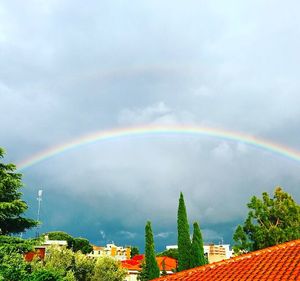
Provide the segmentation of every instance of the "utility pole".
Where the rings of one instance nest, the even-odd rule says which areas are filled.
[[[41,190],[38,190],[38,195],[37,199],[38,203],[37,220],[38,222],[40,219],[40,212],[41,206],[42,196],[43,190],[39,189]],[[36,237],[39,237],[39,230],[38,232],[40,225],[38,225],[36,231]]]

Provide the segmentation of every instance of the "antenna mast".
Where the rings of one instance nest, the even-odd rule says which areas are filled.
[[[43,190],[39,189],[41,190],[38,190],[38,196],[37,198],[38,204],[37,219],[39,222],[40,218],[40,212],[41,206],[42,196]],[[39,234],[38,230],[40,226],[38,224],[36,234],[36,238],[37,236],[38,238]]]

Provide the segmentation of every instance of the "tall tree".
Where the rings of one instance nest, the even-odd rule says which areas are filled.
[[[177,260],[178,260],[178,249],[169,249],[167,250],[166,250],[162,252],[157,254],[157,256],[161,257],[165,256],[173,258]]]
[[[153,234],[150,221],[148,221],[145,228],[145,276],[145,280],[151,280],[160,276],[160,271],[156,260],[154,243]]]
[[[137,255],[139,254],[139,248],[136,246],[131,246],[130,257],[132,258]]]
[[[28,207],[26,203],[21,199],[22,193],[18,191],[23,185],[21,180],[22,176],[21,174],[15,172],[16,168],[15,164],[5,164],[0,161],[0,235],[6,235],[20,233],[27,229],[31,228],[37,225],[38,223],[37,221],[23,217],[22,214],[26,211]],[[4,157],[5,151],[0,147],[0,159]]]
[[[191,267],[195,267],[200,266],[206,264],[206,260],[204,255],[204,251],[202,235],[200,229],[200,228],[197,222],[194,222],[193,227],[193,235],[191,249]]]
[[[180,194],[179,202],[177,219],[178,241],[178,271],[180,271],[191,268],[190,267],[191,251],[191,245],[189,227],[184,199],[182,192]]]
[[[235,244],[233,248],[236,253],[251,251],[260,249],[281,243],[300,238],[300,207],[289,194],[285,192],[279,187],[276,187],[273,198],[271,198],[265,191],[262,195],[262,199],[253,196],[247,205],[250,210],[246,219],[243,225],[239,225],[236,230],[233,237]]]

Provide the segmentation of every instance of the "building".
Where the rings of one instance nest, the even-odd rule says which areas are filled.
[[[126,260],[121,262],[123,268],[127,269],[128,271],[127,278],[126,276],[126,281],[136,281],[138,275],[141,270],[143,261],[144,259],[144,255],[138,255],[129,260]],[[173,274],[177,267],[177,260],[169,257],[164,256],[162,257],[156,257],[156,261],[161,272],[161,274],[164,270],[167,275]]]
[[[26,261],[31,262],[34,258],[38,258],[39,259],[44,260],[45,256],[48,254],[47,249],[47,248],[51,246],[60,247],[67,247],[67,241],[63,240],[49,240],[49,238],[46,234],[45,239],[41,246],[35,246],[33,251],[28,252],[24,254],[24,257]]]
[[[93,250],[88,256],[95,258],[107,256],[114,258],[116,260],[121,261],[130,259],[130,255],[131,251],[130,247],[127,247],[117,246],[112,243],[113,244],[107,244],[106,247],[97,246],[93,246]]]
[[[161,281],[190,281],[207,280],[211,281],[242,280],[254,280],[265,281],[286,280],[290,281],[295,280],[300,280],[300,239],[299,239],[263,249],[245,254],[218,262],[198,267],[180,272],[166,277],[162,277],[154,280]]]
[[[233,255],[232,249],[231,251],[230,249],[230,245],[228,244],[222,244],[218,245],[212,244],[208,244],[210,245],[204,245],[204,252],[208,260],[208,263],[211,263],[220,261],[231,258]]]
[[[45,240],[42,245],[43,246],[47,248],[48,247],[53,245],[58,246],[63,246],[67,247],[68,246],[67,241],[63,240],[49,240],[49,239],[48,235],[45,235]]]
[[[36,246],[33,251],[28,252],[24,254],[24,258],[27,262],[31,262],[34,259],[44,260],[46,253],[46,247],[42,246]]]
[[[208,245],[204,245],[204,253],[207,258],[209,263],[211,263],[227,259],[231,258],[233,256],[233,252],[234,251],[230,250],[230,245],[228,244],[220,244],[218,245],[214,244],[210,244]],[[178,246],[176,245],[168,245],[170,246],[166,246],[167,251],[168,250],[173,249],[178,249]]]

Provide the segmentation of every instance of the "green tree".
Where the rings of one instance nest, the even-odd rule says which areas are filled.
[[[177,219],[178,241],[178,271],[180,271],[191,268],[190,267],[191,251],[191,245],[189,227],[184,199],[182,192],[180,194],[179,202]]]
[[[34,245],[40,244],[40,240],[38,239],[27,239],[27,240],[19,238],[20,237],[8,236],[0,235],[0,263],[1,261],[1,255],[8,254],[14,252],[18,253],[23,254],[34,249]]]
[[[0,235],[6,235],[20,233],[24,231],[37,225],[38,223],[37,221],[23,217],[22,214],[26,211],[28,207],[26,203],[21,199],[22,193],[18,191],[23,185],[22,180],[21,182],[22,175],[15,172],[16,168],[15,164],[5,164],[0,161]],[[0,147],[0,160],[4,157],[5,151]]]
[[[32,250],[35,244],[39,244],[39,240],[31,239],[25,240],[17,237],[0,235],[0,280],[12,280],[10,281],[19,280],[24,280],[28,277],[31,270],[31,267],[29,263],[25,262],[23,255],[25,253]]]
[[[138,281],[148,281],[148,277],[146,268],[145,259],[142,263],[140,272],[138,273],[137,278]]]
[[[43,268],[42,268],[33,272],[28,279],[28,281],[63,281],[63,279],[61,275],[55,271]]]
[[[31,264],[34,273],[38,276],[45,276],[56,276],[60,276],[61,279],[65,281],[90,281],[94,275],[95,261],[89,258],[83,254],[79,251],[75,253],[70,249],[65,248],[67,247],[52,246],[47,249],[47,255],[44,261],[35,260]],[[35,272],[42,272],[38,273]]]
[[[167,274],[165,260],[163,260],[162,263],[162,271],[161,276],[167,276]]]
[[[178,259],[178,249],[170,249],[166,250],[156,255],[159,256],[165,256],[176,259],[177,261]]]
[[[130,254],[131,258],[132,258],[137,255],[139,255],[139,251],[138,247],[134,246],[133,247],[132,245]]]
[[[0,280],[3,281],[19,281],[26,280],[29,276],[30,269],[30,265],[24,261],[23,255],[19,253],[15,252],[11,252],[9,253],[5,253],[1,255],[0,260],[1,260],[0,265]]]
[[[89,281],[91,280],[93,275],[94,275],[95,262],[94,259],[91,259],[89,258],[85,255],[78,251],[74,255],[75,261],[75,265],[73,269],[74,275],[77,281]]]
[[[90,244],[89,240],[84,238],[78,237],[79,238],[74,238],[73,243],[73,251],[75,252],[80,251],[84,254],[86,254],[90,253],[93,249],[92,245]]]
[[[145,273],[146,279],[144,280],[151,280],[160,276],[160,271],[156,260],[154,243],[153,234],[150,221],[149,220],[146,224],[145,229]]]
[[[121,267],[119,263],[113,259],[109,257],[102,257],[97,259],[95,266],[95,272],[93,278],[92,276],[92,281],[123,281],[125,277],[127,274],[127,270],[122,268]]]
[[[262,199],[253,196],[247,205],[250,210],[246,219],[243,225],[239,225],[236,230],[233,237],[235,244],[233,247],[235,253],[239,253],[256,250],[275,245],[281,243],[300,238],[300,207],[289,194],[285,192],[279,187],[276,187],[273,198],[271,198],[265,191],[262,195]]]
[[[65,247],[61,247],[54,245],[46,249],[48,253],[43,263],[38,261],[38,262],[32,264],[32,266],[34,270],[38,270],[42,268],[55,272],[61,276],[65,277],[68,271],[73,271],[75,267],[75,259],[73,251]]]
[[[197,222],[194,222],[193,226],[194,230],[193,231],[193,235],[191,249],[191,267],[195,267],[200,266],[206,264],[206,260],[204,255],[204,251],[202,235],[200,229],[200,228]]]

